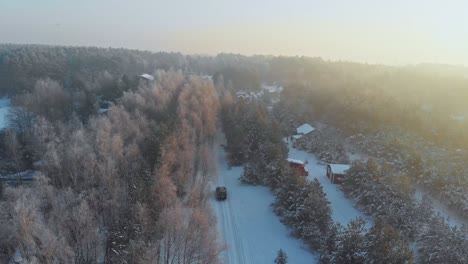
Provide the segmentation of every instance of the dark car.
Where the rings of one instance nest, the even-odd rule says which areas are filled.
[[[226,187],[217,187],[216,190],[216,196],[217,200],[226,200],[227,198],[227,191]]]

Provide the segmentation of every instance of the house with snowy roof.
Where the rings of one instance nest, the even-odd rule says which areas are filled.
[[[149,74],[144,73],[143,75],[142,73],[139,77],[148,81],[152,81],[154,80],[154,76],[153,76]]]
[[[251,101],[255,101],[259,99],[262,95],[261,93],[257,93],[249,92],[240,91],[236,93],[236,97],[239,99],[241,99]]]
[[[309,173],[307,168],[306,167],[307,162],[301,160],[288,158],[287,160],[289,164],[290,167],[295,174],[302,176],[308,176]]]
[[[341,184],[344,180],[345,175],[348,170],[350,169],[350,165],[344,164],[328,164],[327,167],[327,176],[333,184]]]
[[[302,135],[300,134],[305,135],[306,135],[315,130],[315,128],[310,125],[311,124],[306,123],[300,126],[295,130],[297,130],[297,134]]]
[[[297,140],[302,138],[303,136],[310,135],[312,132],[317,131],[314,127],[307,123],[305,123],[297,128],[296,130],[296,134],[291,136],[291,139],[293,143]]]

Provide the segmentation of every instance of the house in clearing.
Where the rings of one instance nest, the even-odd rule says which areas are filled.
[[[149,74],[143,73],[145,74],[140,75],[139,77],[148,81],[152,81],[154,80],[154,76],[153,76]]]
[[[139,75],[139,80],[140,84],[148,85],[149,84],[155,80],[154,76],[146,73]]]
[[[289,165],[293,172],[301,176],[308,176],[309,173],[307,168],[306,167],[307,162],[300,160],[288,158],[287,160],[289,164]]]
[[[340,184],[344,181],[344,177],[346,172],[350,167],[350,165],[344,164],[328,164],[327,167],[327,176],[333,184]]]
[[[304,136],[308,135],[316,130],[314,127],[307,123],[305,123],[297,128],[296,131],[297,134],[291,136],[291,139],[293,143],[298,140],[302,138]]]
[[[300,126],[296,129],[298,135],[306,135],[315,130],[315,128],[310,125],[311,124],[306,123]]]

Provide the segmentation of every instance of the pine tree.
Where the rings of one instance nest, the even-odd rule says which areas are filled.
[[[299,200],[302,202],[302,206],[298,207],[297,213],[294,225],[296,234],[310,243],[312,247],[317,249],[320,248],[323,240],[332,223],[331,214],[331,208],[321,185],[317,179],[315,179],[305,185],[302,193],[306,198]]]
[[[357,264],[366,263],[367,255],[367,241],[365,236],[367,229],[365,228],[366,222],[363,218],[359,217],[350,222],[341,234],[341,238],[339,238],[340,244],[337,245],[336,253],[335,258],[335,263],[342,263]]]
[[[373,226],[366,235],[368,242],[368,260],[374,263],[413,263],[412,253],[407,243],[396,230],[389,225],[384,223],[382,219],[378,218]]]
[[[281,249],[278,252],[278,254],[275,260],[275,264],[286,264],[287,262],[287,258],[288,258],[286,253]]]

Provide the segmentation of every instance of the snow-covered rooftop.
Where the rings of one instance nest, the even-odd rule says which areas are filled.
[[[332,171],[332,173],[337,174],[344,174],[350,167],[350,165],[344,164],[329,164],[330,167]]]
[[[274,85],[262,85],[262,89],[266,90],[271,93],[279,93],[283,91],[283,87]]]
[[[212,76],[210,75],[201,75],[200,77],[205,80],[212,80]]]
[[[292,163],[301,164],[303,165],[307,163],[306,162],[301,160],[289,158],[288,157],[287,161]]]
[[[292,135],[293,139],[298,139],[302,138],[302,135],[293,135],[293,137]]]
[[[254,100],[258,99],[261,95],[262,97],[262,93],[257,93],[240,91],[236,93],[236,96],[239,98],[249,99]]]
[[[297,128],[297,133],[299,134],[303,134],[305,135],[315,130],[315,128],[311,126],[312,125],[305,123],[307,124],[304,124]]]
[[[141,75],[139,76],[148,80],[153,81],[154,80],[154,76],[153,76],[149,74],[145,74],[147,73]]]

